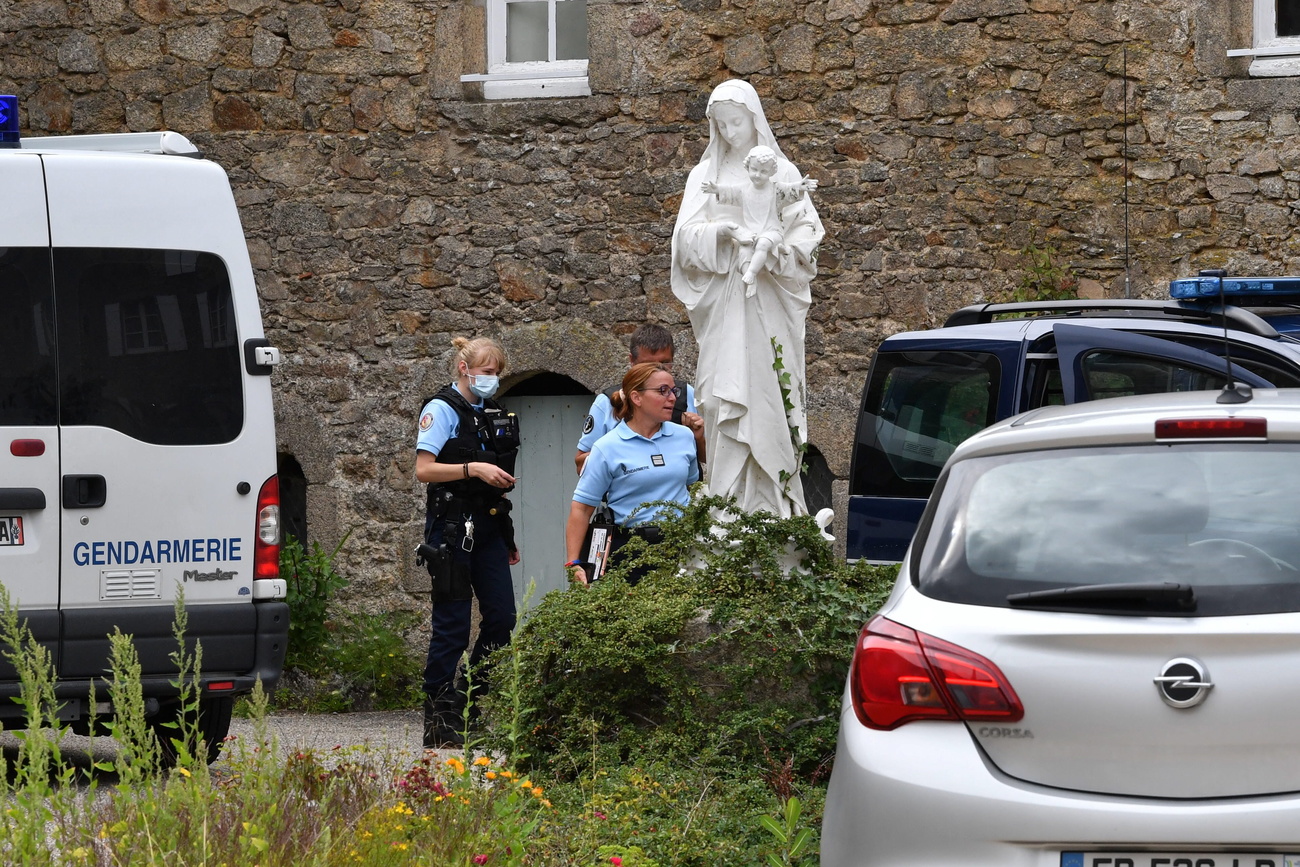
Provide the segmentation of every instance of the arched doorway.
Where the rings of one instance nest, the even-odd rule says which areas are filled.
[[[278,474],[281,509],[282,539],[291,535],[296,538],[306,551],[308,544],[307,507],[307,481],[300,463],[291,453],[278,453]]]
[[[822,508],[833,508],[833,496],[832,487],[835,477],[820,450],[809,443],[803,461],[802,483],[805,496],[805,501],[809,514],[816,515]]]
[[[536,604],[545,593],[568,586],[565,570],[564,528],[577,479],[574,461],[577,443],[594,394],[570,377],[543,371],[511,384],[498,399],[503,408],[519,415],[522,443],[516,465],[517,487],[511,496],[517,544],[521,553],[521,563],[512,568],[517,601],[526,596],[530,580],[536,587],[530,604]]]

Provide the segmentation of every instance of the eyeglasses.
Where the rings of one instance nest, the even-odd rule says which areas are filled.
[[[678,386],[662,385],[656,388],[647,388],[637,389],[637,391],[644,392],[653,392],[657,393],[662,397],[666,397],[670,395],[677,397],[681,397],[681,391]]]

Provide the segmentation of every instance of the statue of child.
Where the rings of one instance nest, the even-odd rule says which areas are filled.
[[[772,180],[778,167],[776,152],[770,147],[760,145],[752,148],[745,157],[743,164],[751,180],[749,185],[721,185],[711,181],[702,182],[703,192],[715,195],[724,204],[739,206],[748,237],[740,236],[740,243],[754,246],[753,254],[742,276],[742,281],[746,286],[745,297],[754,297],[757,274],[767,262],[769,252],[775,248],[781,253],[785,231],[782,219],[784,207],[817,188],[819,182],[808,176],[795,183],[784,183]]]

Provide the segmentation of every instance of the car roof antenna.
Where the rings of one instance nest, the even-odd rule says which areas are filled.
[[[1201,269],[1198,276],[1217,278],[1220,310],[1224,332],[1225,359],[1227,366],[1227,382],[1215,401],[1220,404],[1236,404],[1249,402],[1253,397],[1253,391],[1247,383],[1235,381],[1232,364],[1224,288],[1225,269]]]
[[[1129,175],[1128,142],[1129,127],[1128,110],[1129,79],[1127,68],[1127,41],[1123,46],[1123,140],[1122,145],[1124,192],[1124,299],[1131,299],[1130,268],[1129,205],[1129,195],[1130,179]]]

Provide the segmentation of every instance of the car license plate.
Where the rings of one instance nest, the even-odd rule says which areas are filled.
[[[1135,853],[1105,852],[1061,852],[1060,867],[1300,867],[1300,855],[1259,853]]]
[[[24,544],[22,517],[4,517],[0,516],[0,546],[20,546]]]

